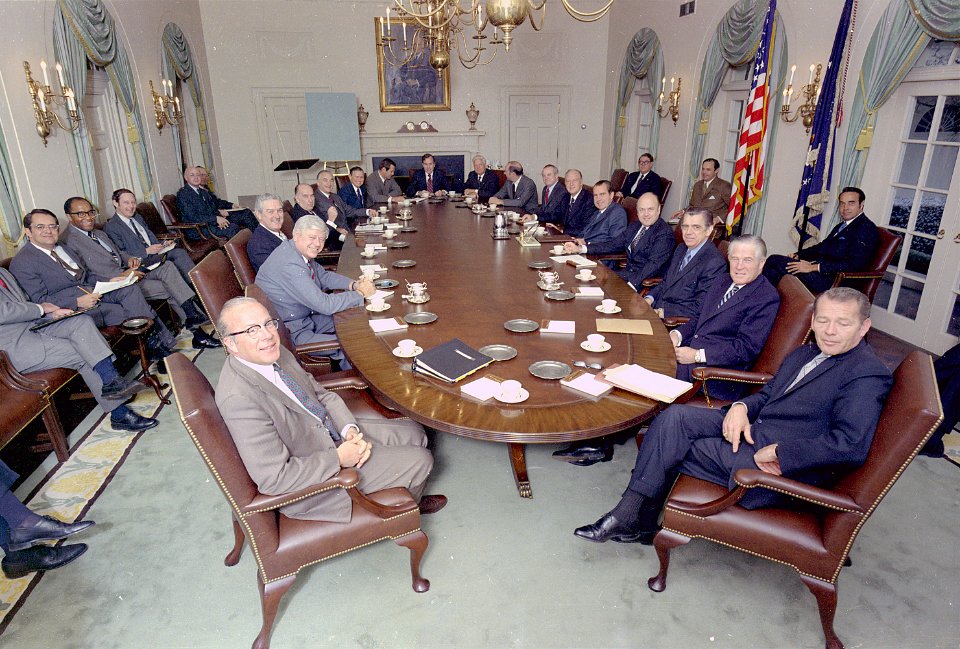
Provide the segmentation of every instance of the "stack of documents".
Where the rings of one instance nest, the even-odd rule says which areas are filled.
[[[491,376],[486,376],[461,386],[461,392],[481,401],[485,401],[500,394],[501,392],[500,378]]]
[[[384,333],[404,330],[408,328],[408,324],[399,317],[392,318],[386,318],[369,320],[370,326],[375,333]]]
[[[614,385],[598,380],[593,374],[579,370],[560,380],[560,384],[596,397],[603,395],[613,389]]]
[[[576,297],[596,297],[603,298],[604,294],[603,289],[599,287],[587,286],[577,287]]]
[[[553,320],[543,320],[541,324],[540,333],[558,333],[571,334],[575,333],[575,321]]]
[[[599,377],[615,386],[664,403],[671,403],[678,397],[692,388],[694,384],[676,379],[676,378],[651,371],[639,365],[633,364],[614,366],[601,373]]]

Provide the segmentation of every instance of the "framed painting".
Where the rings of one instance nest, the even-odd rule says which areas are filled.
[[[429,65],[429,50],[419,52],[407,61],[408,52],[417,50],[422,43],[422,29],[413,18],[402,19],[391,17],[388,32],[386,18],[375,17],[375,39],[377,55],[380,107],[381,112],[404,112],[450,110],[450,72],[448,67],[439,72]],[[385,35],[393,39],[386,41],[388,47],[383,47]]]

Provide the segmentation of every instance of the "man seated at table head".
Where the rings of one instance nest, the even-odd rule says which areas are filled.
[[[753,469],[815,485],[829,485],[865,461],[886,396],[893,383],[890,373],[863,339],[870,327],[870,305],[864,295],[850,288],[835,288],[817,297],[812,323],[816,343],[799,347],[785,359],[775,377],[760,391],[722,410],[675,404],[655,418],[644,438],[627,488],[617,506],[594,523],[574,530],[577,536],[594,542],[651,543],[659,528],[657,520],[677,472],[734,489],[734,474],[741,469]],[[774,505],[790,500],[769,489],[749,489],[738,505],[750,509]]]
[[[793,274],[815,294],[830,288],[839,272],[867,271],[880,242],[878,227],[862,212],[866,196],[859,187],[844,187],[839,194],[839,209],[840,221],[820,243],[803,249],[798,256],[795,252],[789,257],[781,255],[772,255],[764,272],[774,286],[787,273]]]
[[[355,166],[350,168],[349,173],[349,183],[344,184],[338,191],[339,197],[350,207],[357,209],[364,209],[368,207],[370,203],[364,184],[366,180],[366,175],[362,167]]]
[[[730,183],[718,176],[720,165],[719,161],[713,158],[707,158],[702,162],[700,179],[695,183],[692,189],[690,201],[687,209],[707,209],[712,213],[715,225],[719,225],[725,221],[729,208],[732,188]],[[685,210],[679,210],[673,214],[673,219],[679,219]]]
[[[614,203],[610,181],[601,179],[593,187],[593,201],[595,209],[587,221],[581,234],[575,241],[565,243],[564,248],[566,253],[595,254],[618,253],[623,251],[625,246],[624,237],[627,228],[628,220],[625,210],[620,204]]]
[[[318,216],[324,216],[328,226],[337,232],[328,243],[328,250],[338,250],[342,248],[343,243],[361,218],[373,216],[377,213],[374,209],[356,208],[346,204],[336,191],[334,175],[330,169],[324,169],[317,174],[317,188],[314,194],[315,204],[314,208]],[[294,220],[299,219],[306,211],[295,209],[293,216]]]
[[[623,238],[626,243],[626,268],[615,270],[619,276],[628,282],[633,289],[638,291],[644,280],[654,277],[662,277],[668,264],[675,245],[673,228],[660,217],[661,208],[658,196],[652,193],[645,193],[638,199],[636,208],[638,220],[628,225]]]
[[[403,193],[401,189],[394,178],[396,164],[392,159],[384,157],[380,162],[377,170],[366,179],[365,187],[371,203],[389,203],[402,197]]]
[[[246,252],[254,271],[258,271],[269,256],[281,243],[287,241],[287,237],[282,231],[284,216],[283,204],[279,196],[271,193],[265,193],[257,196],[254,213],[259,223],[258,227],[251,236],[246,245]],[[301,200],[312,208],[313,198],[313,191],[309,184],[297,184],[295,191],[298,207]]]
[[[256,282],[268,296],[289,329],[294,342],[298,345],[309,343],[336,340],[333,316],[336,312],[364,305],[364,298],[371,296],[376,290],[371,279],[363,278],[356,280],[326,270],[316,262],[315,258],[323,248],[329,229],[318,216],[305,215],[294,224],[292,239],[283,243],[272,252],[257,273]],[[339,361],[341,369],[348,369],[352,366],[338,349],[330,358]],[[341,291],[333,294],[327,291]]]
[[[421,156],[422,169],[414,171],[406,192],[407,197],[439,197],[446,196],[447,190],[446,173],[441,169],[437,170],[435,157],[431,153],[426,153]]]
[[[525,212],[532,212],[538,206],[536,185],[533,180],[525,176],[522,165],[516,161],[509,161],[506,167],[506,181],[496,194],[488,200],[490,205],[501,205],[505,207],[519,207]]]
[[[477,196],[480,202],[488,201],[490,197],[496,194],[499,189],[499,179],[496,173],[488,169],[486,158],[482,155],[478,153],[472,159],[473,170],[468,175],[465,185],[464,194],[466,195]]]
[[[702,208],[690,208],[681,213],[680,227],[684,245],[676,246],[662,281],[651,289],[643,299],[657,310],[660,317],[693,317],[700,312],[705,296],[715,279],[726,275],[727,263],[711,239],[714,226],[714,213]]]
[[[184,328],[192,332],[194,349],[219,347],[220,343],[200,327],[210,320],[196,300],[196,295],[174,264],[159,258],[154,268],[150,269],[137,257],[126,257],[106,232],[96,229],[96,211],[88,200],[81,197],[71,197],[65,201],[64,210],[70,221],[61,236],[61,241],[77,254],[85,266],[93,273],[101,277],[122,278],[133,275],[139,278],[136,285],[146,300],[165,300],[183,323]],[[132,193],[124,193],[129,200],[135,200]]]
[[[85,314],[76,315],[32,331],[33,326],[72,314],[76,308],[64,308],[47,301],[38,302],[31,300],[11,273],[0,267],[0,349],[6,352],[13,366],[18,372],[27,373],[56,368],[69,368],[78,372],[103,410],[111,415],[111,425],[117,429],[132,431],[146,430],[157,425],[157,420],[139,415],[124,405],[131,396],[148,388],[144,384],[127,380],[120,376],[113,362],[114,356],[112,350],[99,331],[93,319]]]
[[[10,270],[29,299],[37,304],[50,303],[62,309],[89,309],[87,313],[99,327],[119,325],[129,318],[144,317],[153,319],[154,323],[145,341],[151,360],[159,360],[169,355],[176,342],[171,333],[148,304],[138,286],[126,286],[101,294],[94,292],[96,282],[106,282],[117,278],[98,275],[87,268],[76,251],[58,242],[60,227],[56,216],[48,210],[37,208],[27,213],[22,221],[28,242],[11,261]]]
[[[564,233],[574,237],[580,237],[590,217],[595,211],[595,207],[592,194],[583,187],[582,174],[578,169],[569,169],[564,176],[564,183],[568,196],[566,210],[564,217]]]
[[[281,346],[275,321],[261,304],[251,298],[237,297],[226,302],[217,323],[229,354],[223,366],[216,391],[216,402],[247,470],[261,493],[278,496],[315,485],[334,477],[343,468],[356,468],[359,474],[359,490],[369,493],[393,487],[405,487],[420,504],[421,513],[433,513],[447,504],[444,496],[421,496],[434,463],[423,427],[409,419],[355,418],[340,396],[321,387],[300,367],[293,355]],[[291,518],[349,523],[352,513],[351,499],[344,489],[334,489],[280,508],[282,513]]]
[[[533,210],[531,214],[524,215],[522,221],[527,222],[534,220],[544,223],[549,223],[559,226],[563,226],[569,202],[569,196],[564,185],[560,180],[558,168],[552,164],[548,164],[542,169],[543,190],[541,204]]]
[[[207,178],[204,170],[195,166],[188,166],[184,172],[185,183],[177,193],[177,204],[182,222],[203,224],[209,232],[219,237],[230,238],[238,232],[241,227],[246,227],[252,231],[256,228],[256,220],[250,210],[240,208],[240,206],[219,198],[207,188],[204,183]],[[199,238],[197,234],[186,231],[191,238]]]
[[[650,153],[643,153],[638,160],[638,170],[628,175],[621,190],[617,192],[616,198],[627,196],[637,198],[650,191],[660,198],[662,189],[660,176],[652,170],[654,158]]]

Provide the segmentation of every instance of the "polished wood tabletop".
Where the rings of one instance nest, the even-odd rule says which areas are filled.
[[[492,239],[494,219],[480,217],[452,202],[413,205],[413,219],[407,222],[416,232],[398,232],[392,240],[375,235],[358,235],[355,246],[344,246],[337,272],[358,278],[361,264],[376,263],[388,269],[382,276],[401,282],[386,301],[390,309],[377,314],[358,307],[335,315],[336,329],[344,352],[380,401],[430,428],[478,439],[507,443],[520,495],[532,496],[524,460],[524,444],[569,442],[617,432],[644,421],[659,404],[618,388],[598,398],[531,375],[529,366],[539,360],[562,361],[574,369],[573,360],[602,364],[633,363],[673,376],[676,366],[672,343],[657,315],[622,279],[601,264],[593,269],[596,280],[580,281],[573,266],[552,262],[552,270],[558,272],[564,289],[573,291],[580,286],[598,286],[623,309],[610,316],[596,311],[601,299],[581,297],[566,301],[552,301],[538,286],[538,271],[527,266],[531,261],[550,261],[552,243],[536,248],[522,248],[513,236],[505,240]],[[412,371],[412,360],[395,357],[392,352],[399,340],[410,338],[425,350],[457,337],[474,348],[497,343],[514,347],[519,353],[511,360],[495,362],[453,385]],[[461,385],[488,374],[519,381],[530,397],[520,404],[505,404],[493,398],[483,403],[460,392]],[[593,332],[598,318],[644,319],[652,324],[653,335],[603,334],[613,349],[603,353],[586,352],[579,345]],[[504,328],[504,322],[517,318],[576,321],[576,334],[515,333]],[[420,311],[436,313],[439,319],[427,325],[412,325],[402,331],[376,335],[369,326],[369,319],[390,318]],[[425,282],[431,299],[423,304],[411,304],[403,298],[407,282]],[[407,242],[410,247],[389,249],[368,260],[359,255],[365,243]],[[393,261],[415,259],[415,267],[393,268]],[[392,222],[398,221],[396,208],[388,213]]]

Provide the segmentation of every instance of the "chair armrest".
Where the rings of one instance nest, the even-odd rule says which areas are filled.
[[[333,390],[346,388],[359,389],[361,390],[366,389],[370,386],[353,370],[332,373],[327,377],[316,380],[319,385],[328,390]]]
[[[702,517],[708,517],[718,513],[737,503],[747,492],[747,487],[739,486],[720,497],[707,503],[697,504],[682,501],[668,500],[668,504],[669,508],[691,516]]]
[[[689,317],[681,316],[669,316],[671,317],[664,318],[662,322],[666,327],[673,328],[677,327],[688,322],[690,319]]]
[[[641,298],[646,296],[649,292],[651,288],[663,282],[663,278],[657,277],[652,277],[645,279],[641,282],[641,287],[638,293]]]
[[[804,483],[782,476],[773,475],[756,469],[739,469],[734,476],[735,482],[742,487],[748,489],[758,487],[762,487],[831,509],[861,514],[866,514],[862,507],[847,495],[839,493]]]
[[[340,349],[340,343],[336,340],[331,341],[327,341],[307,343],[296,347],[295,352],[297,356],[315,354],[321,352],[335,351]]]
[[[268,495],[259,493],[246,505],[239,508],[242,516],[281,508],[320,493],[339,488],[352,490],[359,483],[359,476],[355,468],[343,468],[337,475],[326,481],[286,494]]]
[[[563,234],[564,230],[563,226],[548,222],[544,227],[550,229],[556,230],[559,234]]]
[[[706,366],[697,368],[692,371],[692,376],[699,381],[716,380],[724,380],[742,383],[757,384],[764,384],[774,377],[766,373]]]
[[[418,506],[416,502],[412,500],[408,503],[396,505],[384,505],[369,498],[358,489],[349,489],[348,492],[354,504],[358,505],[382,519],[386,519],[416,510]]]
[[[39,393],[44,395],[50,387],[47,381],[30,379],[21,374],[14,368],[5,351],[0,350],[0,382],[13,390]]]
[[[883,277],[885,271],[840,271],[836,276],[832,287],[836,287],[840,286],[841,282],[846,279],[878,279]]]
[[[166,233],[155,234],[158,240],[164,241],[167,240],[174,240],[172,241],[182,240],[182,235],[179,233],[174,233],[168,232]]]

